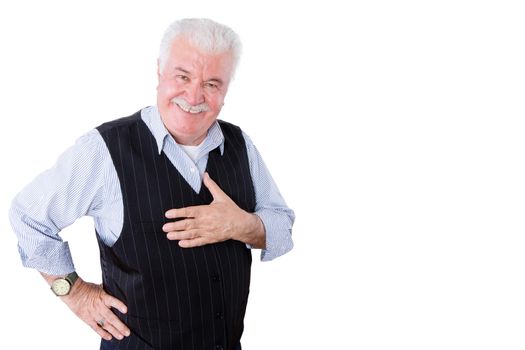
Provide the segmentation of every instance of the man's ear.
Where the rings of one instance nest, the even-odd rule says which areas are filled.
[[[158,58],[157,60],[157,76],[159,80],[160,78],[160,63]]]

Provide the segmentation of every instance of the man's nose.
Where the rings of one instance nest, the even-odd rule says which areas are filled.
[[[199,104],[205,102],[204,97],[203,90],[201,85],[197,83],[193,83],[191,84],[187,84],[185,88],[185,97],[188,103],[194,106]]]

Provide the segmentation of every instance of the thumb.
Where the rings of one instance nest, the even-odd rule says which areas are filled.
[[[222,190],[217,184],[215,181],[213,181],[207,172],[205,172],[203,178],[203,182],[206,187],[207,187],[214,199],[215,200],[221,200],[227,198],[229,198]]]

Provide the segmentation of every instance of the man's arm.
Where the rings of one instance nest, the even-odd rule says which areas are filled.
[[[266,233],[265,246],[261,253],[261,261],[269,261],[285,254],[293,248],[292,229],[295,219],[295,213],[287,205],[261,155],[248,135],[243,132],[243,136],[245,140],[250,166],[250,170],[254,185],[256,200],[255,214],[261,219]]]
[[[82,137],[71,147],[61,155],[54,166],[40,174],[19,193],[12,201],[9,216],[13,230],[17,237],[19,250],[23,265],[53,275],[63,275],[75,270],[68,245],[59,235],[61,230],[75,222],[80,217],[91,214],[102,205],[102,192],[104,180],[100,157],[101,146],[94,137],[95,130]]]
[[[104,188],[106,173],[102,157],[105,146],[97,131],[93,130],[79,139],[76,144],[61,155],[54,167],[41,174],[17,195],[13,201],[9,215],[13,229],[18,238],[18,245],[23,265],[38,270],[50,286],[54,280],[74,271],[74,265],[67,242],[63,241],[59,234],[62,229],[70,225],[77,219],[85,215],[96,216],[104,204]],[[113,313],[110,308],[115,307],[125,313],[126,307],[121,302],[105,293],[100,285],[85,282],[78,277],[68,295],[60,297],[71,309],[79,317],[89,325],[103,338],[109,339],[113,336],[120,338],[129,334],[129,330]],[[97,324],[97,320],[107,320],[103,328]]]

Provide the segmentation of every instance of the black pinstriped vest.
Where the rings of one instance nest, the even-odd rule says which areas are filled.
[[[113,349],[233,349],[241,338],[250,282],[251,253],[244,243],[231,240],[221,243],[186,249],[180,248],[177,241],[169,241],[161,228],[167,221],[164,216],[167,209],[212,203],[212,196],[204,185],[197,194],[163,153],[159,154],[155,139],[137,112],[133,115],[101,125],[97,128],[109,149],[120,183],[124,207],[124,217],[121,235],[113,247],[108,247],[99,239],[104,288],[110,294],[123,301],[128,306],[128,313],[124,315],[114,310],[133,333],[122,341],[112,340]],[[223,156],[218,148],[210,152],[206,171],[218,184],[240,207],[249,212],[254,212],[255,198],[244,139],[239,127],[221,121],[220,125],[225,138]]]

